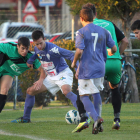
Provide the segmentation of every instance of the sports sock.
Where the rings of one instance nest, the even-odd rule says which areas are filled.
[[[35,96],[32,96],[28,94],[26,94],[26,98],[24,108],[24,112],[23,119],[30,119],[31,112],[35,102]]]
[[[90,115],[95,122],[97,120],[99,116],[96,111],[94,107],[94,106],[89,98],[89,96],[81,96],[80,98],[83,104],[84,104],[84,109],[85,107],[86,112],[90,112]]]
[[[120,118],[114,118],[114,122],[119,121],[120,123]]]
[[[86,113],[86,109],[85,111],[84,106],[80,99],[79,93],[77,96],[77,101],[76,101],[79,114],[82,115],[80,114],[85,114]]]
[[[76,105],[77,95],[72,92],[70,92],[65,96],[70,100],[71,100],[72,103],[75,108],[77,109],[77,103]]]
[[[81,118],[80,122],[83,122],[87,120],[89,116],[87,112],[86,114],[86,109],[85,111],[84,106],[81,100],[80,99],[79,92],[77,95],[77,101],[76,102],[79,114]]]
[[[116,117],[119,118],[120,117],[121,103],[121,95],[119,91],[119,88],[118,87],[114,89],[111,89],[112,93],[112,103],[114,111],[114,117],[115,115],[116,113]]]
[[[5,105],[7,97],[7,95],[4,95],[0,94],[0,114],[3,109]]]
[[[120,112],[114,114],[114,120],[116,118],[120,118]]]
[[[102,100],[100,94],[101,93],[94,93],[96,94],[92,94],[93,98],[94,104],[95,109],[98,115],[101,117],[102,107]]]

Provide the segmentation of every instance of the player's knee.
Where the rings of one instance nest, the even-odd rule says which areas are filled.
[[[32,88],[28,88],[26,92],[27,94],[32,95],[33,95],[33,91]]]
[[[69,92],[72,92],[68,89],[64,89],[66,90],[63,90],[63,94],[66,96]]]
[[[1,94],[6,95],[8,95],[9,88],[5,87],[6,88],[1,88]]]

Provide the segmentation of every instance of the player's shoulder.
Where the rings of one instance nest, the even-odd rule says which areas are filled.
[[[17,43],[13,42],[3,42],[5,43],[0,43],[0,45],[5,45],[3,46],[12,47],[10,46],[14,47],[17,47]]]
[[[104,28],[107,28],[114,27],[113,23],[111,21],[103,19],[95,19],[93,22],[94,24]]]
[[[56,47],[60,47],[55,44],[50,42],[46,42],[46,48],[50,49],[51,48]]]
[[[104,22],[108,23],[113,24],[111,21],[104,19],[97,19],[97,18],[93,21],[96,22]]]
[[[93,26],[97,26],[95,24],[91,23],[89,24],[88,24],[85,26],[79,29],[76,33],[76,35],[80,34],[84,34],[85,33],[89,30],[93,29],[95,27]]]

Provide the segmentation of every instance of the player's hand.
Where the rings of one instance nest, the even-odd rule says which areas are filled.
[[[43,84],[43,80],[39,80],[34,83],[34,88],[35,90],[39,90]]]
[[[73,68],[77,68],[76,64],[73,62],[72,61],[71,67]]]
[[[78,74],[76,72],[75,77],[77,80],[78,78]]]
[[[30,64],[26,62],[26,64],[29,68],[33,69],[33,64]]]
[[[108,55],[111,56],[113,55],[113,52],[112,54],[111,49],[107,49]]]
[[[78,79],[79,71],[79,66],[75,74],[75,78]]]

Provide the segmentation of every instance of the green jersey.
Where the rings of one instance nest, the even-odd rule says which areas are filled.
[[[27,61],[33,54],[30,52],[29,51],[25,57],[23,57],[18,53],[17,44],[13,42],[8,42],[10,43],[0,43],[0,52],[4,53],[5,54],[7,59],[6,59],[2,65],[1,67],[0,65],[0,73],[1,77],[3,75],[11,75],[12,77],[16,75],[17,76],[18,76],[24,72],[25,71],[29,69],[29,68],[26,64]],[[34,69],[38,69],[39,68],[41,64],[37,58],[36,60],[35,60],[33,65]]]
[[[117,48],[117,51],[114,55],[110,56],[109,56],[107,52],[107,58],[114,58],[121,59],[121,56],[120,56],[118,44],[116,35],[115,28],[112,22],[102,19],[96,19],[98,18],[94,19],[93,23],[101,27],[107,29],[105,30],[109,30],[107,31],[111,34],[112,38],[114,41]]]

